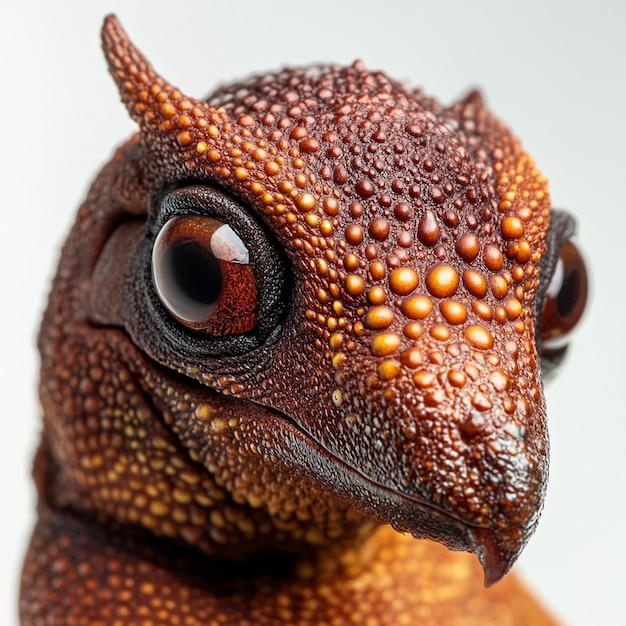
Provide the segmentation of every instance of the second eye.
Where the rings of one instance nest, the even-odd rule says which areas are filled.
[[[254,330],[257,322],[257,290],[254,269],[250,263],[249,252],[242,240],[228,224],[210,217],[188,215],[171,218],[163,227],[155,240],[152,256],[152,268],[153,280],[158,297],[171,315],[186,327],[218,337],[246,333]]]

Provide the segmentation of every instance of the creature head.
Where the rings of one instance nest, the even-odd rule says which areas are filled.
[[[124,103],[140,132],[121,148],[94,184],[66,246],[42,332],[43,374],[42,391],[48,446],[58,472],[46,484],[55,502],[190,543],[209,553],[229,554],[263,548],[332,545],[370,532],[373,523],[391,523],[396,529],[478,554],[490,583],[505,575],[534,530],[542,506],[548,471],[548,446],[540,362],[541,344],[580,313],[582,283],[570,280],[580,295],[544,317],[544,303],[557,301],[551,284],[563,242],[571,235],[571,221],[559,212],[551,215],[547,182],[509,130],[489,113],[476,92],[449,108],[360,65],[286,70],[221,88],[204,102],[185,95],[158,76],[111,16],[103,29],[104,50]]]

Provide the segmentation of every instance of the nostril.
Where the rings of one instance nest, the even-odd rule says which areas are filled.
[[[471,413],[459,426],[459,433],[463,442],[468,445],[480,434],[485,430],[487,424],[485,417],[477,413]]]

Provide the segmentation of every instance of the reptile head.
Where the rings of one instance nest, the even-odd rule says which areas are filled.
[[[378,523],[478,554],[490,584],[506,574],[537,525],[548,476],[548,447],[541,369],[563,353],[549,343],[573,325],[584,302],[584,270],[575,251],[566,264],[565,280],[555,286],[560,250],[571,250],[572,219],[551,210],[546,180],[504,124],[492,117],[476,92],[449,108],[362,66],[291,69],[218,89],[206,102],[187,96],[159,77],[110,16],[102,29],[105,54],[123,101],[140,130],[115,156],[95,182],[66,245],[41,335],[46,448],[55,469],[45,480],[46,497],[55,504],[180,540],[211,554],[239,556],[261,549],[343,545],[361,539]]]

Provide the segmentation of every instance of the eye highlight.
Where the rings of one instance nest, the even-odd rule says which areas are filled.
[[[218,337],[248,333],[256,328],[257,321],[258,298],[255,273],[250,261],[250,254],[242,240],[228,224],[211,217],[187,215],[172,218],[163,226],[154,243],[152,254],[152,276],[157,295],[169,313],[182,324],[193,330]]]

